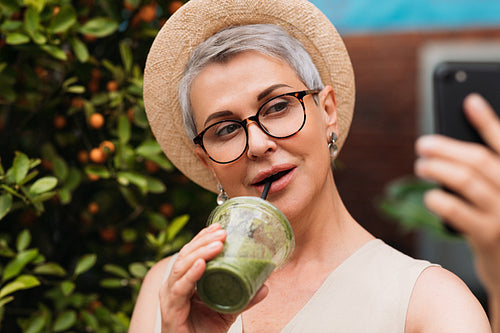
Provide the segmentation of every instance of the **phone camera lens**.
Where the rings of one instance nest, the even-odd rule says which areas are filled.
[[[461,70],[460,70],[455,73],[455,80],[460,83],[462,83],[466,81],[467,79],[467,74],[465,71]]]

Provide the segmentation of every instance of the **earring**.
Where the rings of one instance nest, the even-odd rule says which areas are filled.
[[[336,144],[338,138],[336,133],[332,131],[328,145],[329,151],[330,151],[330,155],[332,160],[335,160],[338,154],[338,147]]]
[[[219,193],[217,197],[217,203],[218,205],[222,205],[225,201],[229,199],[228,195],[227,194],[224,190],[221,184],[219,183],[218,182],[217,186]]]

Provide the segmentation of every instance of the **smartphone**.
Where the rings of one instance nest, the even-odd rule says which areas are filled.
[[[492,106],[496,113],[500,116],[500,62],[442,62],[435,67],[433,75],[434,109],[435,130],[436,132],[459,140],[484,144],[484,142],[476,130],[468,121],[464,113],[463,106],[463,102],[466,96],[474,92],[483,96]],[[459,233],[445,221],[442,221],[446,230],[451,234],[458,235]],[[443,189],[452,192],[448,188]]]
[[[436,132],[448,136],[461,140],[480,143],[484,143],[480,136],[467,120],[463,111],[463,101],[467,95],[474,92],[483,96],[492,106],[500,117],[500,61],[498,62],[443,62],[438,64],[435,68],[433,75],[433,83],[435,114],[435,126]]]

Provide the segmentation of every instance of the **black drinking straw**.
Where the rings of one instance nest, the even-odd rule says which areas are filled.
[[[265,184],[265,186],[262,193],[261,198],[265,200],[267,197],[270,187],[272,183],[271,179],[270,181],[269,179]]]

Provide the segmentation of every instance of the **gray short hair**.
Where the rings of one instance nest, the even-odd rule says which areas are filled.
[[[197,135],[197,131],[190,99],[190,90],[192,82],[201,71],[207,66],[214,63],[225,63],[237,54],[248,51],[256,51],[266,55],[286,61],[294,70],[300,79],[309,89],[322,90],[324,86],[318,71],[309,55],[302,44],[296,39],[292,37],[282,28],[276,25],[268,24],[253,24],[255,25],[232,26],[220,31],[199,44],[191,54],[179,84],[179,97],[184,123],[188,137],[193,138]]]

